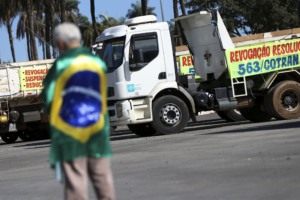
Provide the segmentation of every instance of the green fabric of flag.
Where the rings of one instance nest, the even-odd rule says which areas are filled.
[[[70,161],[80,157],[91,157],[96,158],[111,157],[111,149],[109,137],[110,133],[109,118],[107,113],[106,80],[106,66],[99,58],[89,53],[88,49],[80,48],[71,49],[65,52],[58,58],[50,69],[43,82],[44,89],[41,95],[44,102],[44,111],[50,114],[51,149],[50,152],[50,163],[53,167],[56,162]]]

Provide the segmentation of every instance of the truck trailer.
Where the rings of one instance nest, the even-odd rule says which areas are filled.
[[[39,96],[42,89],[42,82],[48,71],[48,70],[52,65],[54,61],[53,59],[46,60],[10,63],[0,65],[0,135],[2,140],[7,143],[14,143],[19,137],[23,140],[40,139],[46,137],[47,130],[48,116],[42,112],[43,107],[43,103]]]

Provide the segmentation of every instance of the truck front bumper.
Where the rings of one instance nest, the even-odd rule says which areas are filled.
[[[109,112],[111,126],[116,126],[132,124],[144,123],[151,122],[152,120],[152,98],[147,97],[147,98],[136,99],[132,99],[128,100],[118,101],[113,104],[108,106],[108,114]]]

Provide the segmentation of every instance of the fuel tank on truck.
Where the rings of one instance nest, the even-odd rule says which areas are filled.
[[[190,15],[181,17],[174,20],[179,22],[182,28],[187,40],[189,48],[193,56],[195,71],[198,75],[200,75],[203,81],[218,79],[224,72],[227,68],[225,57],[225,50],[230,48],[234,48],[234,45],[232,41],[221,17],[218,12],[211,12],[203,11]]]

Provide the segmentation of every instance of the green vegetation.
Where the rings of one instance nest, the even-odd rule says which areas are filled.
[[[148,1],[146,0],[141,0],[141,3],[140,1],[136,1],[136,3],[132,4],[131,3],[131,7],[128,11],[126,15],[127,18],[133,18],[138,16],[147,15],[157,15],[154,12],[155,8],[153,7],[148,7]]]
[[[240,36],[246,34],[253,34],[286,29],[293,28],[299,25],[298,12],[298,2],[294,0],[226,0],[186,0],[186,7],[190,9],[190,12],[193,12],[201,10],[207,10],[218,8],[223,18],[228,29],[233,36]]]

